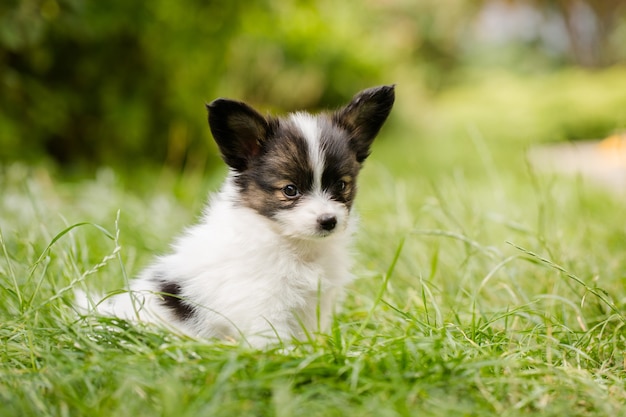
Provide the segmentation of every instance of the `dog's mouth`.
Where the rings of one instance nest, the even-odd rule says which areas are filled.
[[[323,239],[330,236],[334,234],[334,231],[320,230],[322,231],[318,231],[313,237]]]
[[[278,232],[283,236],[300,240],[307,240],[314,241],[327,239],[340,234],[345,230],[348,224],[348,215],[347,210],[343,211],[331,206],[332,210],[328,209],[324,210],[314,210],[315,207],[311,208],[304,205],[295,207],[292,209],[279,212],[277,216],[273,217]]]
[[[296,240],[314,242],[320,242],[327,239],[332,239],[332,237],[338,234],[340,228],[335,228],[332,230],[326,230],[317,228],[319,229],[304,231],[296,231],[298,232],[291,231],[291,232],[283,230],[282,233],[285,236]]]

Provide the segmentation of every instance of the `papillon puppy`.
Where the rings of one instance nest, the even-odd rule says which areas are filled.
[[[357,190],[358,173],[370,152],[370,146],[390,113],[394,102],[394,86],[382,86],[361,91],[344,107],[332,112],[314,115],[298,112],[282,117],[265,117],[243,102],[220,98],[207,105],[210,129],[229,171],[221,190],[211,198],[198,224],[189,228],[174,242],[171,254],[159,257],[131,283],[129,291],[116,294],[96,303],[84,294],[78,296],[78,305],[105,315],[160,324],[194,337],[243,340],[255,348],[307,338],[311,334],[328,328],[336,304],[342,297],[343,288],[352,280],[350,244],[356,220],[352,210]]]

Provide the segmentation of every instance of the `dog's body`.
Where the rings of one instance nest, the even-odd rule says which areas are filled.
[[[186,231],[173,246],[173,253],[160,258],[131,283],[131,291],[107,298],[96,306],[98,312],[125,318],[160,323],[195,337],[243,338],[254,347],[261,347],[279,341],[289,342],[292,337],[302,339],[307,333],[327,329],[336,302],[351,279],[350,240],[356,222],[351,210],[356,191],[356,179],[371,144],[390,112],[394,99],[394,86],[384,86],[362,91],[345,107],[331,114],[310,115],[306,113],[294,113],[285,118],[265,118],[244,103],[219,98],[208,106],[210,128],[230,172],[220,192],[211,199],[200,222]]]

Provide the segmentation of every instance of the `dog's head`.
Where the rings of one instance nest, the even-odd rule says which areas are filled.
[[[394,100],[394,86],[383,86],[365,90],[356,95],[348,105],[332,113],[313,115],[306,113],[295,113],[283,118],[264,117],[245,103],[226,99],[218,99],[207,105],[210,128],[224,160],[233,171],[240,202],[275,222],[284,235],[296,238],[311,239],[325,237],[346,228],[350,211],[356,194],[356,180],[362,164],[369,154],[370,146],[390,113]]]

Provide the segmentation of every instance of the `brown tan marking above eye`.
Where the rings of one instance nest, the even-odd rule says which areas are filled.
[[[352,178],[349,176],[343,176],[338,182],[337,180],[336,186],[339,191],[344,192],[348,192],[352,184]]]

